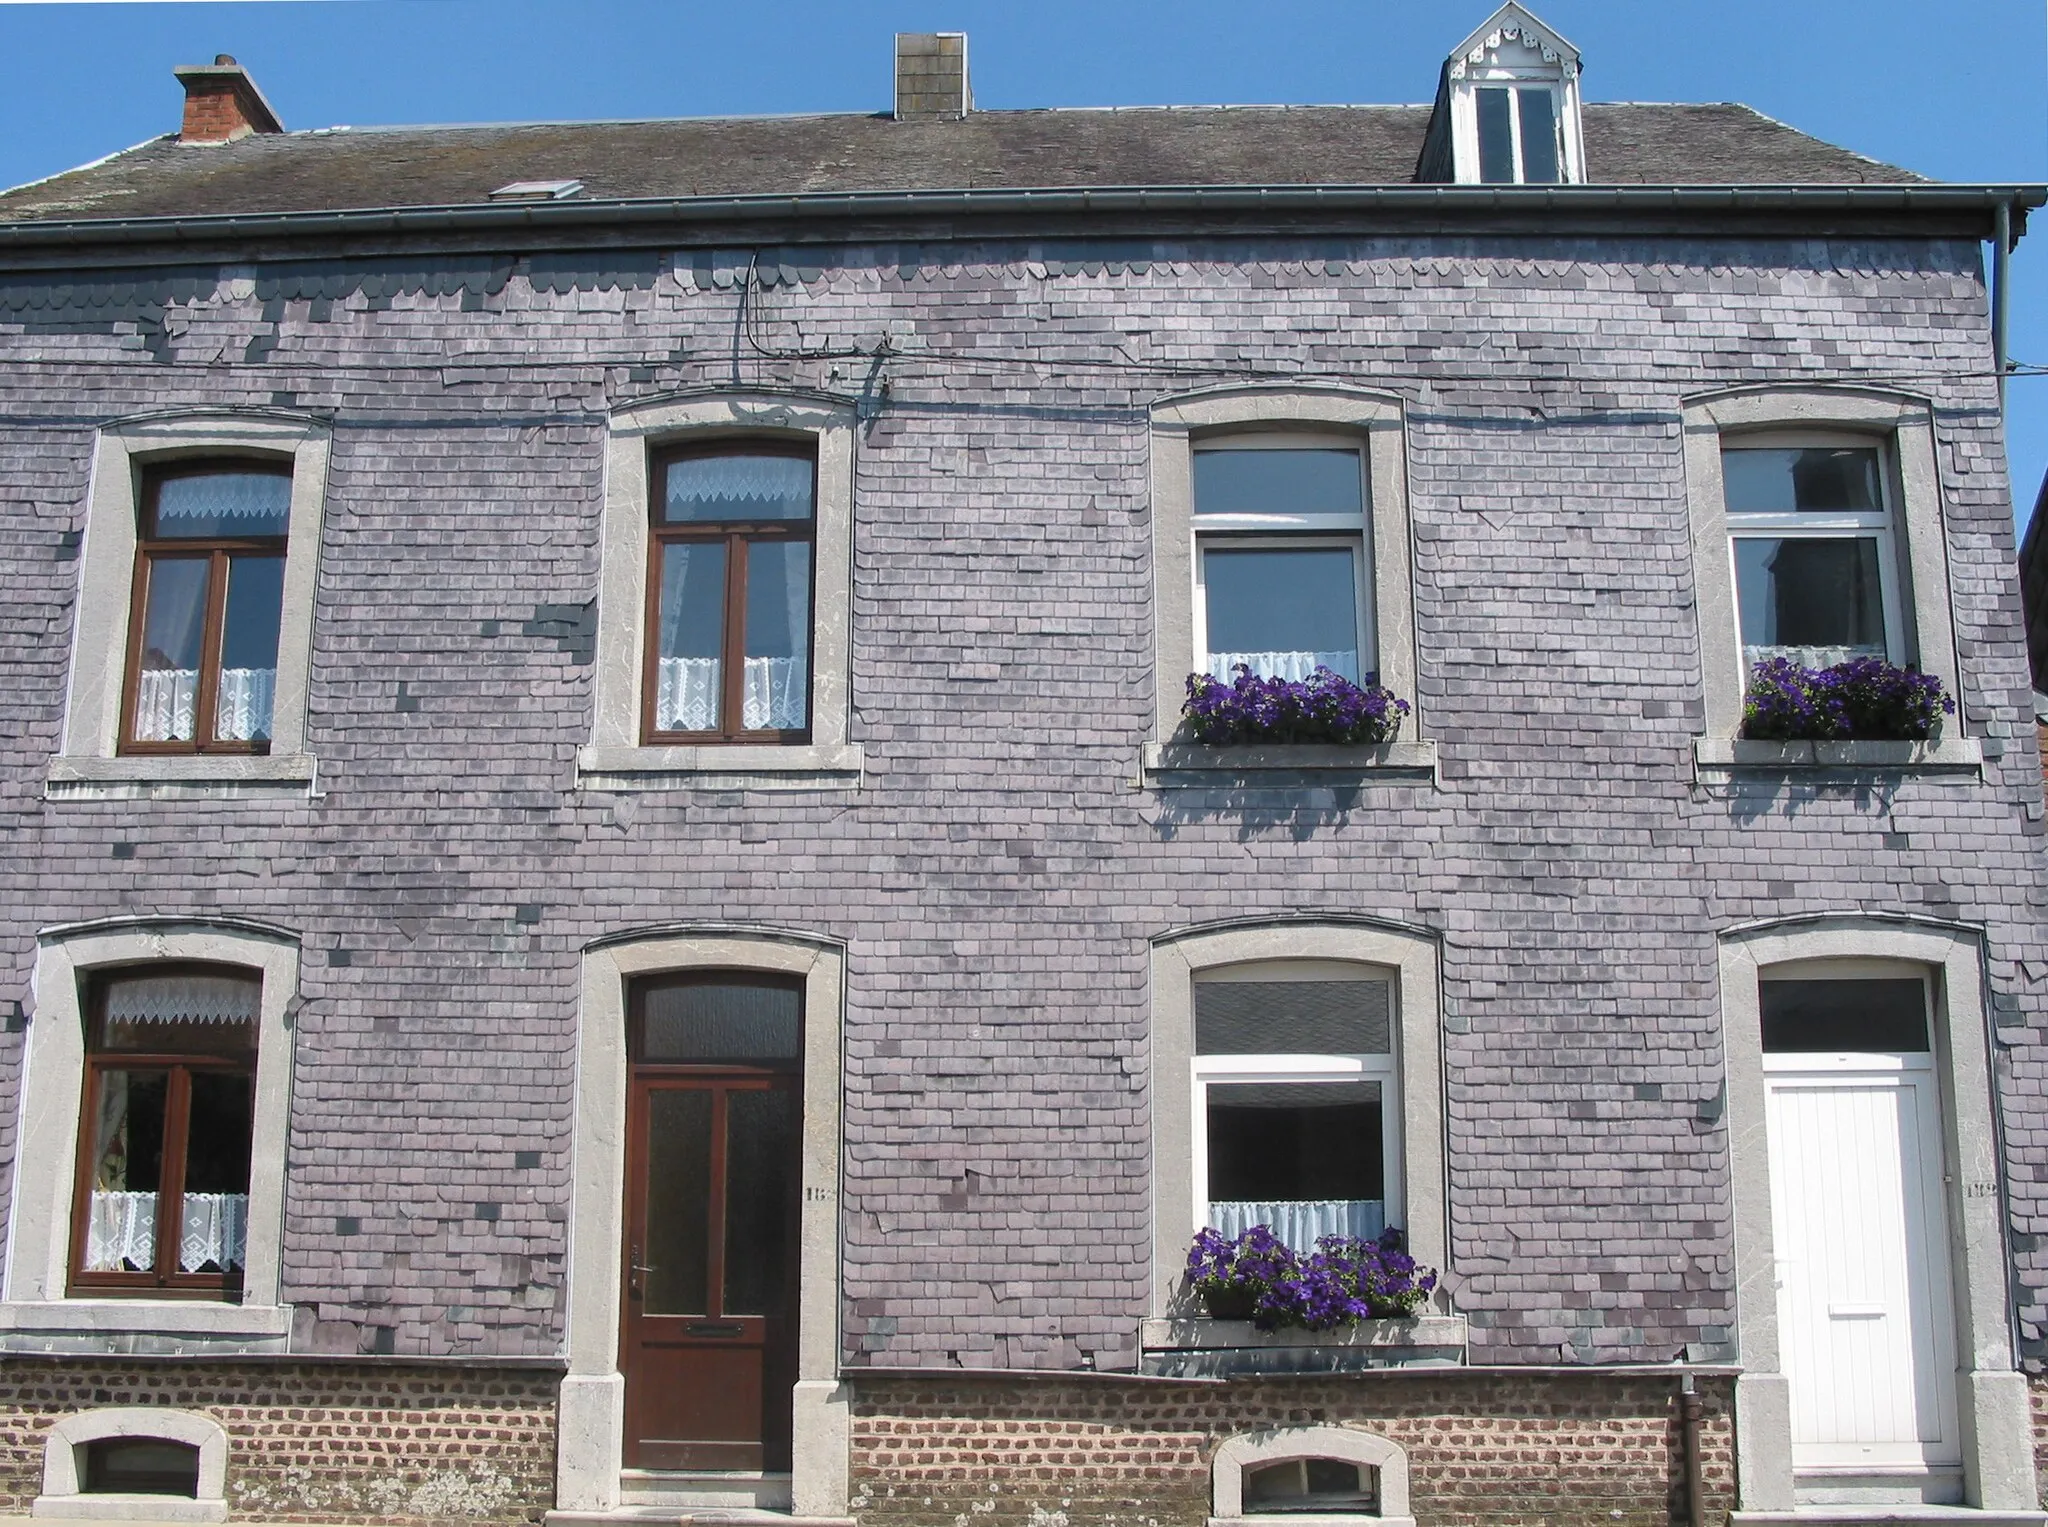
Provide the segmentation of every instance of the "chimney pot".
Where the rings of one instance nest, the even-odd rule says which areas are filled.
[[[179,67],[173,71],[185,89],[186,95],[179,141],[194,144],[225,144],[253,134],[274,134],[284,132],[281,122],[246,71],[238,65],[232,55],[220,54],[213,65]]]
[[[965,33],[898,34],[895,39],[895,91],[894,116],[899,120],[958,120],[973,110]]]

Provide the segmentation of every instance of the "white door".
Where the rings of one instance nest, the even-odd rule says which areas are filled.
[[[1796,1055],[1767,1056],[1767,1120],[1783,1369],[1790,1383],[1795,1470],[1912,1469],[1958,1461],[1954,1330],[1935,1080],[1928,1055]]]

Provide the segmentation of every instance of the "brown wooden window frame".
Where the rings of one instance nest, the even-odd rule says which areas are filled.
[[[641,716],[642,745],[758,744],[806,744],[811,740],[815,706],[817,543],[817,450],[815,442],[748,436],[728,436],[656,450],[651,456],[649,479],[649,547],[646,571]],[[699,731],[660,730],[655,719],[659,690],[661,584],[666,547],[679,542],[723,544],[725,551],[724,627],[721,634],[719,728]],[[743,724],[747,547],[756,541],[798,541],[810,547],[805,656],[806,725],[799,729],[746,729]],[[727,456],[778,456],[809,461],[812,467],[811,513],[806,520],[668,522],[663,519],[668,468],[679,461]]]
[[[215,457],[143,469],[117,750],[122,755],[270,754],[270,739],[214,740],[230,558],[238,555],[287,557],[289,535],[270,537],[157,537],[157,507],[162,483],[175,478],[243,473],[292,479],[292,465],[261,458]],[[205,559],[209,565],[192,740],[146,740],[135,737],[135,718],[152,567],[159,561]]]
[[[107,1050],[103,1042],[109,990],[116,981],[132,976],[227,975],[254,981],[252,973],[240,967],[180,963],[111,971],[93,980],[88,1000],[84,1074],[74,1177],[68,1293],[80,1295],[239,1300],[246,1269],[209,1273],[176,1271],[177,1251],[181,1236],[185,1173],[189,1145],[191,1077],[196,1072],[248,1076],[253,1112],[256,1063],[255,1036],[246,1054],[212,1056],[188,1052]],[[107,1070],[164,1072],[168,1074],[159,1175],[155,1270],[137,1271],[86,1270],[96,1149],[100,1075]]]

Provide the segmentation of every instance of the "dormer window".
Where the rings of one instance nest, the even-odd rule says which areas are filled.
[[[1504,5],[1448,59],[1438,111],[1448,107],[1454,179],[1465,184],[1530,185],[1581,183],[1585,180],[1579,110],[1579,56],[1576,49],[1515,3]]]

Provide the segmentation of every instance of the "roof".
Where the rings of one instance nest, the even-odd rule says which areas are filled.
[[[491,191],[515,181],[580,179],[586,200],[1035,188],[1410,185],[1432,109],[1425,106],[1255,106],[976,111],[962,120],[898,121],[887,115],[838,115],[319,130],[249,136],[227,145],[188,145],[166,137],[0,195],[0,223],[241,215],[485,204]],[[1924,178],[1818,140],[1739,104],[1594,104],[1583,109],[1589,180],[1604,185],[1767,185],[1924,184]]]

